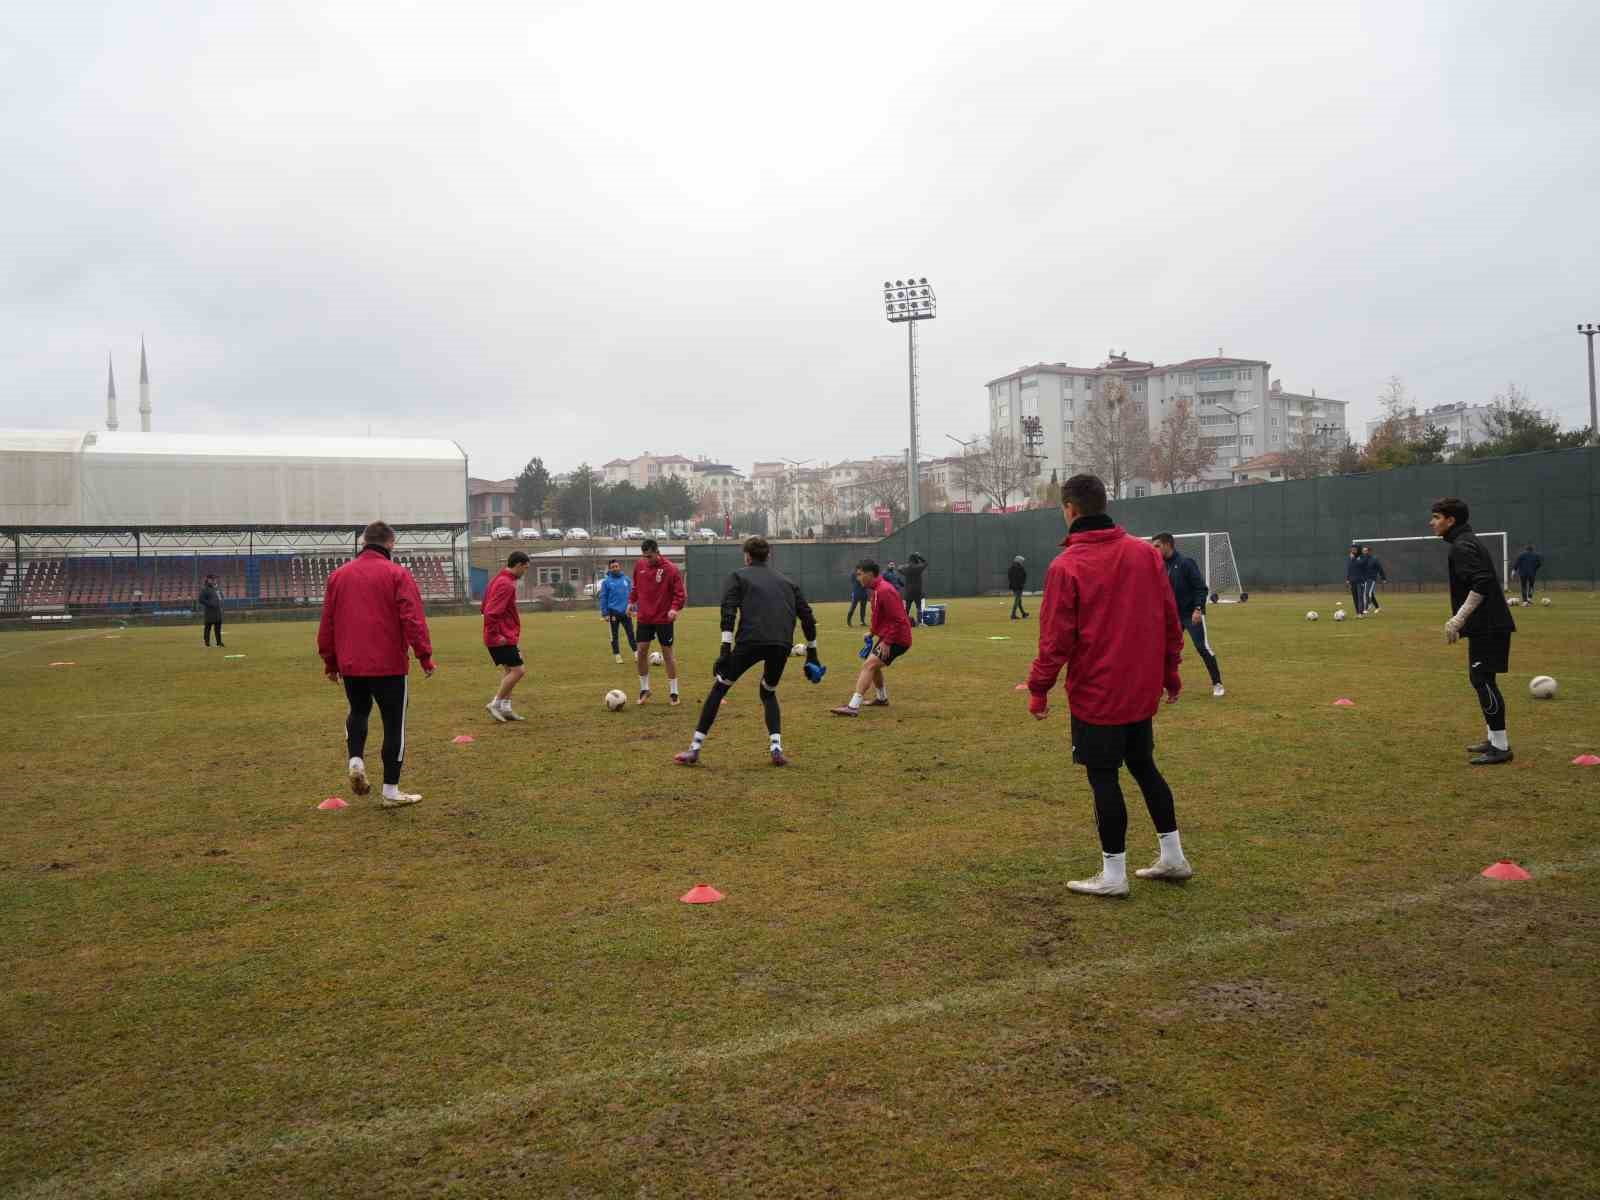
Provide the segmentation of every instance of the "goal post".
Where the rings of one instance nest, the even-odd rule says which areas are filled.
[[[1379,538],[1353,538],[1350,546],[1370,546],[1379,562],[1390,585],[1413,586],[1418,588],[1443,586],[1447,581],[1447,562],[1449,543],[1434,535]],[[1509,585],[1508,533],[1504,531],[1475,533],[1490,555],[1503,588]]]
[[[1227,532],[1208,531],[1172,534],[1177,551],[1195,561],[1206,581],[1209,593],[1219,603],[1236,603],[1245,595],[1230,536]],[[1146,538],[1156,536],[1150,533]]]

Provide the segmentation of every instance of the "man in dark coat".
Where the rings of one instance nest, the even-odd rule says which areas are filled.
[[[913,627],[921,622],[925,594],[925,585],[924,576],[928,565],[926,559],[917,552],[912,552],[904,569],[904,596]]]
[[[208,648],[211,644],[212,629],[215,629],[217,646],[223,647],[223,600],[216,576],[208,573],[204,578],[198,597],[198,601],[204,616],[204,642]]]
[[[1026,618],[1029,614],[1024,610],[1022,596],[1027,580],[1027,574],[1024,556],[1017,555],[1008,568],[1008,585],[1013,595],[1013,605],[1010,616],[1012,620]]]

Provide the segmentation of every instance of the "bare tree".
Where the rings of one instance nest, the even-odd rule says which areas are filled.
[[[824,478],[819,478],[818,482],[812,485],[812,498],[820,514],[822,522],[825,526],[834,523],[838,513],[840,498],[838,489]]]
[[[1090,468],[1106,482],[1113,499],[1122,497],[1124,483],[1150,472],[1150,442],[1147,418],[1143,404],[1132,400],[1122,379],[1111,377],[1098,395],[1090,397],[1085,403],[1085,417],[1081,426],[1085,434],[1084,445]]]
[[[1010,505],[1012,496],[1023,497],[1029,493],[1034,477],[1034,464],[1026,455],[1023,447],[1008,434],[999,434],[991,438],[981,447],[963,455],[959,467],[967,490],[989,500],[992,507],[1005,508]]]
[[[885,506],[898,515],[906,513],[909,490],[906,466],[902,463],[881,463],[876,463],[859,477],[856,485],[870,506]]]
[[[1288,438],[1283,455],[1283,470],[1285,479],[1302,479],[1315,477],[1329,473],[1339,448],[1331,442],[1328,434],[1306,424]]]
[[[1180,397],[1163,420],[1149,449],[1149,467],[1152,479],[1165,484],[1171,493],[1184,483],[1202,478],[1205,472],[1216,460],[1216,448],[1203,445],[1197,411],[1189,397]]]
[[[791,474],[786,471],[773,475],[769,478],[767,495],[768,503],[773,519],[773,533],[789,528],[793,520],[792,504],[796,494],[796,487]]]

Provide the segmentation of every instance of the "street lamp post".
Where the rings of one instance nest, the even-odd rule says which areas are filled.
[[[936,296],[924,277],[883,282],[883,298],[886,318],[892,323],[906,323],[908,332],[908,366],[910,441],[907,457],[909,521],[915,521],[921,515],[918,461],[918,432],[916,322],[936,318]]]
[[[962,476],[963,492],[963,501],[970,513],[970,498],[968,492],[967,470],[965,460],[972,446],[978,443],[979,439],[963,440],[952,435],[946,434],[947,438],[962,446],[963,450]]]
[[[790,465],[789,479],[796,535],[798,538],[800,524],[799,515],[798,492],[798,484],[796,476],[798,469],[812,463],[815,459],[802,460],[800,461],[783,458],[782,461]]]
[[[1590,441],[1600,445],[1600,414],[1597,414],[1596,387],[1596,375],[1594,351],[1594,336],[1600,332],[1600,325],[1589,323],[1577,325],[1577,331],[1586,337],[1588,353],[1588,373],[1590,412]]]
[[[1242,448],[1242,424],[1240,419],[1255,411],[1258,406],[1254,405],[1241,409],[1236,410],[1219,403],[1213,406],[1234,418],[1235,432],[1235,463],[1243,461]],[[1230,468],[1230,479],[1233,477]]]

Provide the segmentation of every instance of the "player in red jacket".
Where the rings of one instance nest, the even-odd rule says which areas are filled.
[[[866,589],[871,601],[871,632],[864,648],[865,664],[858,677],[855,691],[847,703],[830,710],[833,715],[858,718],[868,687],[874,688],[874,696],[868,706],[881,707],[890,705],[883,670],[911,650],[912,628],[904,602],[897,588],[881,575],[877,561],[864,558],[856,568],[856,580]]]
[[[676,705],[680,702],[677,666],[674,645],[674,623],[686,604],[686,590],[680,570],[660,554],[656,538],[645,538],[641,544],[641,558],[635,565],[629,612],[636,618],[637,666],[639,678],[638,704],[645,704],[650,696],[649,659],[651,642],[659,640],[668,676],[670,704]]]
[[[1179,667],[1183,635],[1174,598],[1159,551],[1145,541],[1129,535],[1107,516],[1105,484],[1093,475],[1076,475],[1062,485],[1061,498],[1069,533],[1064,548],[1048,568],[1040,614],[1039,650],[1028,679],[1029,711],[1040,721],[1048,714],[1048,695],[1065,666],[1074,762],[1087,768],[1102,849],[1103,867],[1092,879],[1069,881],[1068,890],[1084,894],[1127,897],[1125,842],[1127,815],[1118,770],[1125,764],[1141,790],[1158,834],[1159,856],[1153,866],[1136,871],[1140,878],[1182,881],[1194,874],[1182,851],[1171,790],[1154,763],[1153,720],[1164,690],[1169,703],[1177,700],[1181,690]]]
[[[390,808],[419,802],[420,795],[401,793],[398,788],[404,753],[407,702],[408,645],[426,676],[434,674],[431,643],[417,582],[409,570],[391,560],[395,531],[382,521],[374,521],[364,530],[362,552],[332,573],[327,581],[317,642],[327,678],[334,683],[343,682],[350,708],[346,723],[349,779],[355,795],[366,795],[370,790],[363,757],[371,708],[376,701],[384,726],[382,807]]]
[[[503,677],[497,691],[486,707],[493,718],[501,722],[526,720],[512,709],[510,694],[525,675],[524,661],[519,649],[520,633],[520,615],[517,603],[517,585],[529,569],[530,558],[524,551],[514,551],[509,555],[506,566],[490,583],[482,603],[484,641],[492,662],[501,669]]]

